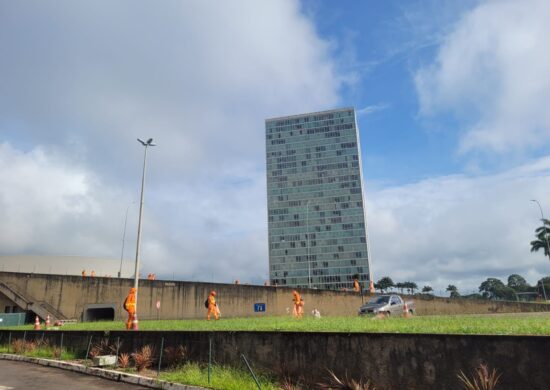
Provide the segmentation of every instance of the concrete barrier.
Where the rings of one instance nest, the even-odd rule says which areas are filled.
[[[256,370],[266,370],[313,384],[326,381],[329,368],[338,376],[354,378],[369,377],[379,390],[390,389],[403,389],[442,390],[459,388],[457,374],[462,371],[469,375],[480,363],[488,364],[490,368],[495,368],[502,374],[499,389],[547,389],[550,382],[550,371],[547,367],[550,357],[550,336],[486,336],[464,335],[335,333],[271,332],[182,332],[130,331],[98,332],[64,331],[64,345],[85,351],[91,335],[95,343],[105,338],[112,343],[122,341],[121,351],[132,352],[144,345],[150,344],[158,350],[163,337],[165,346],[186,345],[191,361],[208,362],[208,341],[212,340],[213,359],[217,364],[238,365],[240,354],[244,354]],[[43,333],[58,340],[61,332],[26,331],[26,339],[41,338]],[[8,331],[3,329],[0,333],[0,344],[8,339]],[[11,338],[23,338],[23,331],[11,331]]]
[[[217,290],[217,299],[224,317],[247,317],[271,315],[284,315],[292,306],[292,288],[193,282],[154,280],[140,280],[138,311],[139,319],[185,319],[202,318],[207,314],[203,303],[211,290]],[[76,318],[81,321],[85,318],[91,319],[86,310],[101,310],[101,315],[112,314],[116,320],[125,319],[126,313],[122,308],[123,301],[134,281],[130,279],[106,278],[102,277],[86,278],[74,276],[0,272],[0,281],[10,286],[23,295],[45,302],[68,318]],[[450,299],[422,296],[409,297],[415,301],[416,310],[418,315],[445,314],[470,314],[509,313],[531,311],[550,311],[550,305],[514,302],[497,302],[482,300]],[[340,291],[305,289],[299,289],[301,295],[305,301],[305,311],[309,312],[315,308],[319,309],[322,315],[355,316],[363,299],[357,293]],[[265,312],[254,312],[255,303],[265,303]],[[0,293],[0,304],[3,297]],[[159,301],[160,309],[156,308]]]

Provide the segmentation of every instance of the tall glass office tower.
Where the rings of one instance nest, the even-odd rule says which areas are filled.
[[[358,275],[363,288],[368,288],[370,278],[369,255],[362,186],[361,155],[355,113],[353,107],[334,110],[276,118],[266,120],[267,183],[270,284],[331,289],[352,288],[354,275]]]

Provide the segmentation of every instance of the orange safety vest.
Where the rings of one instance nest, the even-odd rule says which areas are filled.
[[[212,305],[212,306],[216,306],[216,300],[214,296],[213,295],[209,295],[208,300],[209,306]]]
[[[135,311],[136,305],[136,301],[135,294],[131,293],[126,297],[126,298],[123,306],[126,311]]]

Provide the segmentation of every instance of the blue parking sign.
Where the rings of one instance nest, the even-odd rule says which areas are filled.
[[[265,312],[266,310],[266,304],[264,303],[255,303],[254,306],[254,312]]]

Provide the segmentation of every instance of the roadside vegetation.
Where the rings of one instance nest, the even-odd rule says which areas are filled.
[[[151,378],[189,385],[221,390],[253,390],[260,388],[267,390],[302,390],[310,386],[301,382],[303,378],[298,378],[297,382],[292,380],[280,370],[279,375],[264,373],[269,371],[251,373],[242,366],[226,366],[194,362],[190,360],[187,349],[183,345],[166,347],[159,354],[151,344],[145,345],[131,353],[124,353],[118,354],[119,344],[110,344],[106,338],[89,349],[87,358],[116,352],[117,364],[109,368],[129,373],[136,373]],[[82,359],[77,360],[75,354],[58,347],[52,346],[46,341],[15,339],[8,344],[0,345],[0,353],[7,353],[33,357],[75,361],[79,363],[84,363]],[[464,390],[492,390],[497,388],[501,375],[496,369],[490,370],[487,365],[480,364],[470,376],[461,371],[457,374],[457,378]],[[355,378],[339,377],[329,369],[327,372],[326,381],[316,384],[318,389],[331,389],[376,390],[375,384],[367,377]],[[152,366],[158,367],[159,372]]]
[[[64,360],[74,360],[76,357],[74,353],[64,348],[63,349],[56,346],[50,346],[47,342],[25,341],[21,339],[14,339],[10,345],[5,344],[0,346],[0,353],[9,353],[31,357]]]
[[[415,333],[460,334],[511,335],[550,335],[550,315],[544,314],[504,314],[500,315],[467,315],[445,316],[416,316],[412,318],[401,318],[393,317],[386,319],[377,319],[370,317],[324,317],[317,319],[310,317],[305,317],[299,320],[287,316],[281,317],[233,318],[223,318],[218,321],[192,320],[142,320],[139,324],[140,330],[170,330],[193,331],[258,331],[321,332],[363,332],[386,333]],[[125,330],[124,321],[106,321],[63,325],[63,330]],[[33,325],[25,325],[3,329],[31,330]]]
[[[257,386],[249,372],[236,368],[221,366],[213,366],[211,372],[211,381],[209,385],[208,380],[208,370],[207,366],[202,366],[196,363],[187,363],[182,366],[165,372],[161,372],[159,379],[166,380],[172,382],[205,387],[213,389],[226,390],[257,390]],[[275,390],[281,388],[277,381],[264,375],[257,375],[261,388],[268,390]]]

